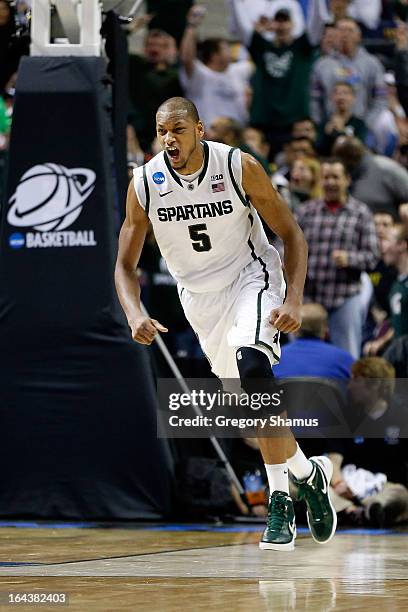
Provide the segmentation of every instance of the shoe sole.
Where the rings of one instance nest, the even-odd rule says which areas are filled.
[[[264,542],[261,541],[259,544],[259,548],[262,550],[273,550],[280,551],[278,550],[286,551],[290,551],[294,550],[295,546],[295,541],[297,534],[296,528],[295,531],[293,539],[291,542],[284,544],[276,544]]]
[[[326,473],[326,468],[325,463],[321,461],[320,457],[311,457],[323,470],[327,480],[328,485],[328,489],[327,494],[330,507],[332,511],[333,519],[333,524],[331,532],[329,536],[326,540],[322,541],[316,539],[313,535],[312,531],[310,527],[309,519],[309,515],[307,511],[307,520],[308,524],[313,540],[317,543],[322,545],[328,543],[333,537],[335,533],[337,526],[337,514],[334,508],[331,500],[330,495],[329,485],[332,477],[333,471],[333,463],[329,459],[330,465],[328,466],[329,470],[329,474]]]
[[[258,547],[262,550],[266,550],[285,551],[290,551],[294,550],[295,546],[294,545],[294,541],[284,544],[276,544],[260,542]]]

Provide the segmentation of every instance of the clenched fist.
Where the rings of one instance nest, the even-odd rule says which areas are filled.
[[[133,340],[142,344],[150,345],[153,341],[158,331],[159,332],[167,332],[168,330],[156,320],[145,316],[143,316],[128,322],[131,329],[132,335]]]

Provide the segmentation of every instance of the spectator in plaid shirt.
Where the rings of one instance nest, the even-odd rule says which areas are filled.
[[[361,295],[361,273],[374,268],[379,256],[378,246],[373,215],[367,206],[349,195],[348,190],[350,180],[344,165],[340,160],[329,160],[322,163],[321,172],[323,199],[312,200],[304,204],[296,211],[299,224],[303,229],[309,248],[308,274],[305,289],[306,300],[322,304],[329,311],[329,328],[331,341],[337,346],[349,352],[356,358],[360,356],[362,337],[362,330],[366,314]]]

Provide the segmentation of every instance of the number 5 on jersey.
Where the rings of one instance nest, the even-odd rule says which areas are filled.
[[[209,251],[212,247],[209,235],[202,230],[207,230],[206,224],[196,224],[188,226],[189,233],[192,243],[193,249],[197,252],[202,252]]]

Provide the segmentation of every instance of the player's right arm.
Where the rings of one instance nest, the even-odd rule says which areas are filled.
[[[149,224],[149,220],[136,195],[132,179],[128,189],[126,207],[126,216],[120,232],[118,253],[115,270],[115,283],[118,296],[127,318],[133,339],[142,344],[151,344],[158,331],[163,332],[169,331],[157,321],[146,316],[141,309],[140,294],[140,286],[137,274],[137,268]]]

